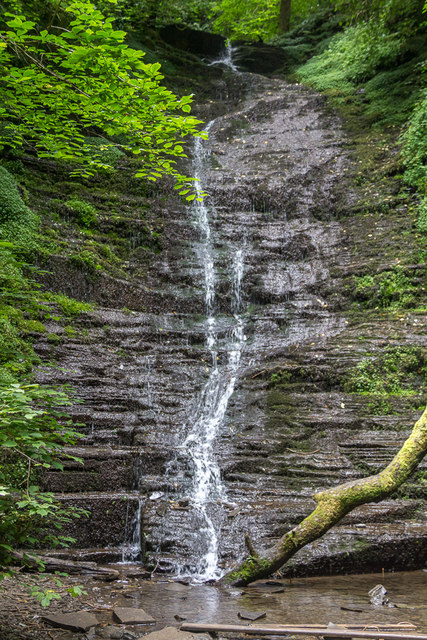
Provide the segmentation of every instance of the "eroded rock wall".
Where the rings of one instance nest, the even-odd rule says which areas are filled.
[[[231,336],[232,262],[235,251],[243,251],[242,312],[246,337],[236,385],[215,443],[215,455],[220,468],[225,492],[212,508],[220,542],[220,562],[225,567],[243,551],[243,533],[249,529],[256,545],[267,545],[312,510],[314,491],[372,472],[390,460],[410,429],[416,413],[411,406],[387,417],[366,414],[366,399],[343,391],[342,379],[369,349],[380,349],[384,341],[422,345],[423,333],[410,322],[348,319],[345,281],[372,259],[363,248],[355,256],[354,245],[369,230],[367,222],[356,216],[359,197],[351,182],[356,170],[341,123],[317,94],[302,86],[247,73],[235,75],[225,69],[225,79],[217,79],[213,98],[198,108],[207,120],[215,118],[210,129],[211,160],[204,175],[215,254],[218,360],[225,359]],[[39,370],[40,381],[70,383],[83,403],[75,406],[72,415],[84,424],[84,437],[74,452],[83,458],[83,466],[69,461],[64,473],[48,473],[45,483],[68,503],[83,505],[93,513],[88,521],[80,520],[72,527],[79,555],[101,559],[144,558],[160,571],[173,571],[178,566],[193,567],[196,561],[192,540],[194,524],[190,494],[192,467],[182,443],[189,428],[188,419],[212,367],[205,341],[204,267],[200,250],[202,239],[192,211],[167,191],[139,196],[132,185],[121,178],[113,198],[125,198],[131,227],[142,205],[152,229],[161,230],[157,253],[133,254],[125,273],[89,277],[70,270],[61,258],[51,259],[52,274],[46,282],[72,295],[98,302],[97,308],[78,319],[79,330],[53,347],[48,336],[39,340],[38,353],[55,359],[60,368]],[[422,566],[427,538],[421,492],[407,498],[359,508],[322,540],[301,551],[286,573],[306,574]],[[111,223],[105,185],[99,186],[97,203],[103,203],[105,229]],[[399,213],[386,224],[399,228]]]

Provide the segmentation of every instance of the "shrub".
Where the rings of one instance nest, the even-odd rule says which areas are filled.
[[[401,138],[403,143],[402,152],[402,156],[406,169],[404,176],[406,183],[419,189],[424,192],[427,190],[427,90],[425,90],[409,121],[408,126]]]
[[[426,354],[414,347],[389,347],[377,358],[365,358],[353,369],[349,373],[344,383],[344,389],[352,393],[375,394],[393,394],[406,395],[415,393],[414,386],[419,386],[427,379]]]
[[[333,38],[325,51],[311,60],[298,70],[299,76],[305,82],[313,84],[320,90],[335,90],[344,95],[351,94],[356,84],[372,77],[377,69],[390,63],[400,53],[401,41],[398,35],[385,32],[383,25],[377,23],[363,24],[348,27],[343,33],[339,33]]]
[[[67,201],[65,204],[72,212],[74,217],[79,225],[85,228],[90,228],[94,227],[98,223],[98,219],[96,210],[94,206],[89,203],[79,200],[74,198]]]
[[[4,167],[0,166],[0,239],[5,240],[11,240],[16,244],[29,244],[38,222],[38,217],[26,206],[19,192],[17,184],[14,178]]]
[[[64,392],[49,388],[42,388],[34,384],[26,385],[14,384],[0,386],[0,507],[2,514],[0,524],[0,562],[2,566],[10,562],[12,550],[17,546],[34,546],[36,542],[48,546],[64,544],[70,540],[46,529],[46,524],[58,528],[70,520],[70,515],[81,515],[75,511],[65,510],[54,500],[53,494],[41,493],[35,483],[38,469],[54,468],[62,470],[63,466],[57,457],[64,456],[63,446],[74,444],[79,436],[61,407],[71,404],[71,400]],[[67,456],[77,461],[73,456]]]

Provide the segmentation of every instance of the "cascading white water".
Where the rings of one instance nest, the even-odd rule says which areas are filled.
[[[241,286],[244,269],[243,248],[232,247],[233,263],[231,274],[231,310],[234,315],[234,326],[231,330],[229,341],[225,348],[228,357],[225,365],[219,365],[216,332],[217,322],[214,314],[215,298],[215,254],[208,210],[204,201],[196,204],[194,208],[201,239],[198,254],[204,270],[204,287],[206,315],[206,343],[211,355],[211,367],[208,379],[199,396],[188,421],[188,431],[183,447],[191,459],[193,468],[193,479],[191,500],[194,512],[195,525],[194,544],[195,550],[199,558],[194,576],[201,580],[215,579],[221,576],[221,571],[218,566],[218,532],[211,513],[212,507],[219,499],[224,498],[224,493],[219,466],[214,454],[213,445],[224,419],[229,400],[234,390],[238,372],[242,347],[245,339],[243,321],[239,314],[241,309]],[[195,144],[195,176],[199,180],[197,188],[201,191],[203,180],[203,172],[208,156],[208,150],[198,138]],[[208,132],[212,125],[213,121],[207,127]]]
[[[231,263],[230,280],[231,295],[230,310],[233,319],[225,345],[217,339],[218,328],[215,313],[215,290],[216,280],[215,263],[217,256],[213,238],[210,218],[214,212],[212,202],[209,201],[210,210],[204,200],[199,203],[196,199],[193,209],[195,220],[200,236],[200,241],[196,246],[197,257],[203,272],[203,284],[206,319],[204,324],[205,340],[211,362],[208,379],[195,401],[184,429],[185,436],[177,445],[178,457],[170,461],[165,474],[166,478],[182,476],[181,457],[190,462],[192,477],[191,489],[188,496],[191,504],[193,520],[192,525],[193,536],[191,543],[193,556],[199,558],[189,571],[178,567],[178,573],[189,575],[195,580],[200,581],[219,578],[222,574],[218,564],[218,531],[219,525],[218,502],[224,499],[224,489],[221,479],[220,469],[214,453],[214,444],[224,420],[230,398],[234,390],[238,374],[242,349],[245,339],[242,312],[242,282],[244,271],[244,248],[240,246],[230,246],[229,251]],[[200,138],[196,138],[194,148],[193,174],[197,179],[195,188],[198,196],[203,192],[207,164],[210,156],[209,146]],[[123,549],[123,561],[135,560],[139,557],[141,548],[141,500],[131,523],[132,538]],[[223,63],[238,72],[232,61],[232,50],[228,46],[222,58],[212,63]],[[145,387],[150,407],[152,406],[149,375]],[[219,363],[219,347],[226,354],[225,363]],[[215,120],[204,129],[209,132]],[[148,372],[152,362],[147,360]],[[150,499],[158,498],[157,494],[153,494]]]
[[[238,72],[237,68],[233,61],[233,48],[230,44],[225,49],[222,56],[218,59],[211,62],[209,66],[219,64],[223,64],[229,67],[233,72]]]

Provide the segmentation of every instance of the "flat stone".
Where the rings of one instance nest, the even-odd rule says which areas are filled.
[[[181,631],[175,627],[166,627],[160,630],[150,633],[144,636],[144,640],[194,640],[194,635],[189,632]],[[199,638],[201,634],[197,634],[197,638]]]
[[[248,612],[242,611],[237,614],[240,619],[254,621],[261,619],[266,617],[266,612]]]
[[[150,624],[155,623],[155,619],[144,611],[143,609],[134,608],[130,607],[116,607],[113,611],[113,616],[116,620],[122,624]]]
[[[42,616],[43,620],[52,626],[78,632],[83,632],[87,631],[98,624],[98,620],[93,614],[86,611],[77,611],[79,612],[67,613],[62,613]]]

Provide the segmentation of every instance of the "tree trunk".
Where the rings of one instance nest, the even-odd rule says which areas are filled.
[[[288,31],[290,27],[291,7],[291,0],[281,0],[280,5],[279,25],[279,29],[280,33],[284,33]]]
[[[245,585],[252,581],[267,577],[279,569],[300,549],[320,537],[352,510],[365,503],[381,501],[386,498],[405,482],[421,461],[427,452],[427,408],[416,424],[411,434],[395,457],[385,469],[376,475],[342,484],[334,488],[323,491],[314,495],[317,506],[313,512],[292,530],[288,532],[269,550],[262,555],[256,552],[246,533],[246,541],[250,555],[237,567],[223,577],[222,582],[239,586]]]
[[[19,562],[29,569],[46,572],[47,573],[64,572],[71,574],[89,575],[97,579],[108,581],[117,580],[120,576],[119,572],[114,569],[99,566],[94,562],[81,562],[49,557],[41,555],[37,555],[23,552],[13,551],[11,554],[15,561]]]

